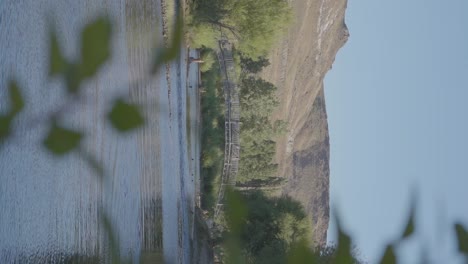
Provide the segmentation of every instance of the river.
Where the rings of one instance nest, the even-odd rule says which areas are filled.
[[[0,147],[0,263],[63,263],[72,258],[84,261],[106,262],[101,258],[109,251],[100,215],[103,210],[109,215],[115,228],[121,255],[134,261],[164,259],[166,263],[189,263],[192,255],[193,214],[199,179],[198,93],[196,89],[198,82],[198,65],[188,63],[188,56],[196,56],[195,51],[182,48],[179,58],[150,78],[148,74],[155,43],[162,43],[161,2],[148,0],[0,0],[0,111],[7,108],[7,83],[12,76],[18,80],[26,100],[26,107],[15,123],[12,138]],[[102,14],[108,14],[114,23],[113,32],[112,57],[99,72],[97,76],[83,84],[81,100],[67,101],[63,78],[48,78],[48,33],[51,25],[55,26],[63,52],[68,59],[79,58],[79,35],[84,25]],[[101,161],[105,169],[105,179],[101,182],[87,163],[74,153],[58,158],[45,151],[41,144],[47,130],[46,117],[65,102],[66,115],[59,121],[69,127],[87,132],[82,147]],[[144,107],[143,111],[147,121],[145,127],[135,132],[120,134],[115,132],[106,119],[110,103],[118,96],[124,96]]]

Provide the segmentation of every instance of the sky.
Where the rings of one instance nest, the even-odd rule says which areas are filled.
[[[461,257],[457,255],[453,224],[460,221],[468,228],[468,117],[468,0],[397,0],[387,1],[365,0],[349,0],[346,15],[346,23],[350,32],[350,38],[344,47],[339,51],[332,69],[325,78],[325,88],[331,144],[330,178],[331,206],[339,215],[344,229],[353,236],[355,244],[365,260],[374,263],[380,258],[385,245],[398,237],[402,232],[408,216],[412,194],[417,198],[416,222],[417,227],[415,236],[396,249],[402,263],[415,263],[426,247],[434,263],[461,263]],[[335,241],[335,222],[331,221],[329,231],[329,241]]]

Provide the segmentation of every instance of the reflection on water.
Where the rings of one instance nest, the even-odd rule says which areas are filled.
[[[19,121],[28,122],[40,118],[64,102],[63,79],[47,80],[47,14],[53,14],[57,32],[67,58],[76,59],[79,54],[78,37],[83,24],[101,14],[108,13],[115,22],[112,62],[106,65],[97,78],[87,83],[84,100],[69,104],[67,118],[61,121],[70,126],[88,131],[89,135],[85,141],[85,148],[100,159],[107,170],[108,177],[101,185],[84,161],[73,155],[60,159],[52,157],[39,146],[46,128],[40,125],[33,127],[18,124],[15,134],[15,139],[0,148],[0,263],[100,263],[98,256],[104,256],[108,250],[103,240],[104,232],[99,220],[99,208],[105,208],[116,226],[122,254],[138,259],[140,252],[144,252],[140,258],[150,260],[161,259],[162,241],[162,196],[160,123],[165,121],[157,117],[162,108],[157,103],[162,93],[160,86],[164,79],[161,75],[149,80],[142,80],[148,69],[151,46],[161,33],[158,24],[160,2],[156,1],[116,0],[59,0],[5,0],[0,2],[0,86],[4,88],[10,76],[16,76],[25,90],[27,106]],[[133,135],[117,135],[105,121],[105,107],[115,95],[129,95],[132,100],[146,105],[145,112],[148,122],[146,128]],[[5,110],[6,90],[0,87],[0,110]]]

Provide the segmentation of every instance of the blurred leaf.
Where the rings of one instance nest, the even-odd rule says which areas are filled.
[[[91,169],[95,170],[94,171],[101,180],[104,178],[104,169],[101,163],[91,154],[81,149],[80,152],[80,154],[86,162],[87,162]]]
[[[414,217],[416,205],[415,206],[416,200],[415,196],[414,198],[413,196],[411,203],[411,207],[407,224],[402,235],[402,239],[403,239],[407,238],[413,234],[415,229],[414,222]]]
[[[126,103],[123,99],[117,99],[114,103],[114,105],[111,111],[108,116],[108,117],[112,124],[114,128],[121,132],[124,132],[132,130],[141,126],[144,124],[144,119],[137,106],[130,104]]]
[[[243,198],[239,193],[229,189],[227,189],[226,192],[227,205],[226,214],[227,220],[231,231],[235,236],[239,235],[243,224],[243,220],[247,217],[247,208],[245,202]]]
[[[13,80],[11,80],[9,85],[10,99],[12,107],[11,111],[12,115],[14,115],[20,112],[24,107],[24,100],[21,93],[20,89],[16,82]]]
[[[350,264],[354,263],[354,259],[352,255],[352,242],[350,236],[345,233],[342,229],[340,223],[339,218],[337,213],[335,213],[338,233],[338,244],[336,252],[335,262],[333,263],[342,264]]]
[[[171,61],[172,60],[176,59],[179,53],[182,40],[183,36],[183,19],[181,15],[177,15],[177,19],[175,24],[174,33],[173,31],[171,42],[169,43],[169,47],[165,48],[159,48],[156,52],[155,60],[154,61],[152,71],[153,75],[162,65]]]
[[[243,227],[244,221],[247,215],[247,208],[245,202],[243,198],[239,193],[234,191],[230,189],[226,189],[226,208],[225,212],[226,218],[229,228],[229,232],[228,236],[226,240],[226,264],[237,264],[246,263],[245,257],[242,253],[240,239],[240,234]]]
[[[53,75],[64,73],[66,68],[67,63],[66,62],[61,52],[59,43],[58,42],[57,36],[54,31],[50,31],[49,36],[50,34],[50,53],[49,72],[49,76],[55,76]]]
[[[45,147],[55,155],[63,155],[69,152],[78,147],[82,138],[82,134],[74,131],[59,127],[55,123],[52,127],[43,143]]]
[[[464,227],[460,223],[456,223],[455,225],[455,229],[457,237],[458,243],[458,251],[464,254],[468,254],[468,233]]]
[[[344,264],[350,264],[354,263],[354,261],[351,250],[351,240],[350,236],[345,233],[341,230],[339,230],[339,235],[337,251],[335,261],[335,263]]]
[[[102,17],[87,25],[82,32],[81,54],[82,58],[81,72],[83,77],[86,78],[94,76],[98,70],[106,60],[110,57],[111,35],[111,23],[107,17]]]
[[[10,135],[10,129],[12,118],[10,115],[6,116],[1,115],[0,118],[0,142],[1,144],[3,140]]]
[[[103,178],[104,176],[104,169],[102,165],[93,157],[91,156],[86,156],[88,157],[87,161],[90,166],[96,173],[100,178]]]
[[[411,210],[409,220],[408,218],[408,223],[406,225],[404,233],[403,231],[402,239],[407,238],[413,234],[414,232],[414,206]]]
[[[246,258],[243,253],[240,244],[239,237],[233,236],[232,235],[227,237],[225,244],[226,249],[225,262],[223,263],[230,264],[243,264],[247,263]]]
[[[397,263],[396,258],[396,256],[392,245],[388,245],[382,258],[380,262],[378,263],[383,264],[393,264]]]
[[[0,144],[7,137],[11,134],[11,124],[13,119],[15,115],[21,111],[24,107],[24,100],[21,93],[20,89],[15,80],[11,80],[9,83],[9,93],[11,108],[7,115],[0,115]]]
[[[70,64],[66,66],[65,77],[68,92],[73,93],[79,92],[78,91],[79,87],[82,80],[82,75],[79,66],[76,64]]]
[[[105,231],[109,245],[111,256],[112,263],[115,264],[121,263],[120,256],[118,241],[116,237],[116,232],[114,228],[110,219],[105,212],[104,209],[100,208],[101,216],[101,222]]]
[[[288,255],[288,264],[310,264],[317,263],[317,262],[314,255],[308,246],[307,241],[303,240],[298,243],[296,243],[292,246],[290,251]]]

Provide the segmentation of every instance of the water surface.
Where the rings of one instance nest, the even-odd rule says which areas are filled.
[[[0,87],[0,109],[6,110],[6,83],[13,76],[18,79],[27,100],[27,106],[16,124],[14,137],[0,149],[0,263],[62,263],[71,258],[78,256],[87,262],[98,261],[93,257],[104,255],[107,249],[99,216],[100,208],[104,208],[116,227],[122,254],[137,260],[141,251],[147,254],[164,254],[166,261],[172,263],[187,263],[190,259],[190,232],[194,202],[194,160],[198,160],[197,147],[187,148],[186,100],[193,101],[191,109],[196,110],[195,93],[187,94],[186,86],[196,78],[194,66],[187,75],[186,52],[182,50],[181,58],[170,65],[168,80],[164,70],[149,79],[147,74],[154,45],[162,40],[160,1],[119,0],[115,1],[98,0],[80,1],[26,0],[22,1],[8,0],[0,3]],[[64,52],[69,60],[79,57],[79,34],[84,24],[103,14],[109,14],[115,23],[113,38],[113,56],[96,78],[85,83],[82,100],[66,101],[62,78],[47,78],[48,60],[48,25],[55,25]],[[76,154],[57,159],[44,151],[40,144],[47,130],[43,123],[44,116],[64,105],[67,112],[61,123],[87,132],[84,148],[101,160],[106,170],[106,178],[102,184],[86,163]],[[116,96],[126,96],[144,106],[144,113],[148,120],[146,127],[135,133],[120,135],[111,128],[104,118],[109,104]],[[194,146],[197,138],[191,135]]]

